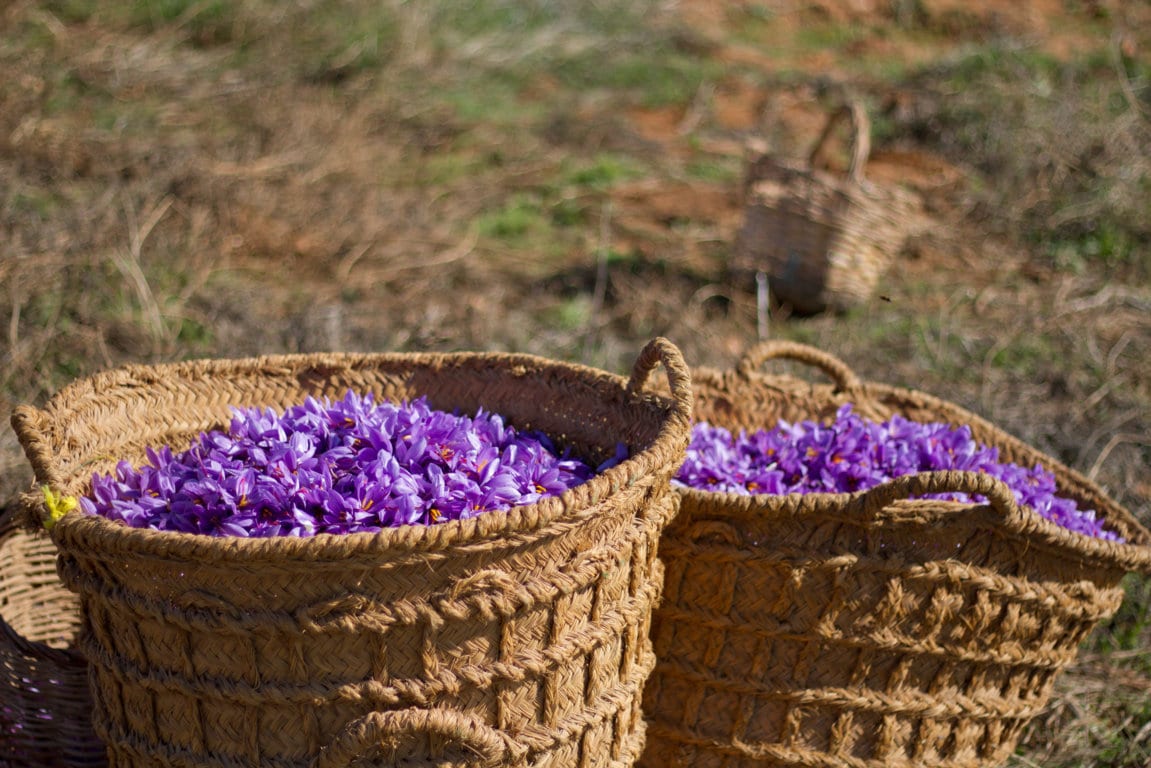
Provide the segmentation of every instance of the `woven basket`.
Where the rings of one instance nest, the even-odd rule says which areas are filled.
[[[775,298],[801,313],[814,313],[827,309],[842,310],[869,300],[883,275],[903,247],[919,203],[915,195],[900,187],[868,181],[863,175],[870,151],[870,126],[864,107],[855,100],[831,115],[806,164],[754,151],[746,170],[744,220],[734,245],[732,266],[739,272],[765,272]],[[851,159],[846,177],[812,166],[842,118],[851,117],[853,136]]]
[[[79,599],[60,584],[55,568],[56,548],[46,536],[33,534],[16,527],[11,511],[0,513],[0,766],[7,768],[97,768],[105,764],[104,747],[92,729],[87,664],[74,647],[80,627]]]
[[[1026,723],[1044,707],[1057,674],[1075,659],[1079,644],[1099,621],[1112,615],[1124,598],[1120,581],[1128,571],[1151,572],[1151,534],[1088,480],[963,409],[918,392],[859,381],[843,363],[810,347],[778,342],[753,349],[733,371],[693,370],[697,418],[730,429],[769,429],[781,419],[832,418],[839,404],[850,402],[872,419],[900,414],[914,421],[970,425],[976,440],[999,448],[1001,460],[1052,470],[1061,493],[1095,509],[1129,543],[1117,544],[1071,533],[1015,503],[1011,490],[987,474],[940,472],[903,477],[858,494],[739,495],[681,489],[682,509],[660,543],[667,574],[664,601],[652,621],[657,664],[646,691],[645,712],[650,718],[644,767],[972,768],[997,765],[1011,755]],[[763,361],[779,357],[802,361],[830,374],[834,385],[756,373]],[[964,504],[911,498],[944,490],[981,494],[988,503]]]
[[[61,577],[81,598],[86,630],[80,644],[93,669],[94,722],[114,766],[248,766],[336,768],[365,761],[451,765],[630,766],[643,745],[640,693],[654,661],[648,635],[651,610],[663,583],[655,551],[661,531],[679,507],[668,481],[683,459],[689,433],[691,394],[689,375],[677,348],[658,338],[641,352],[630,380],[586,367],[529,356],[478,353],[285,356],[127,368],[75,383],[54,396],[43,411],[21,406],[12,420],[39,482],[68,495],[84,494],[93,471],[106,471],[116,459],[142,461],[145,444],[185,445],[200,431],[227,425],[230,405],[284,408],[313,393],[340,397],[348,388],[394,400],[425,396],[434,409],[499,412],[518,428],[539,429],[587,460],[611,457],[619,441],[630,447],[630,458],[564,494],[530,505],[437,525],[392,528],[378,534],[235,540],[137,529],[73,511],[52,527]],[[660,361],[667,371],[673,398],[641,390]]]

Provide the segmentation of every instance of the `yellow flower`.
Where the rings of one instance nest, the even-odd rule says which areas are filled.
[[[49,512],[49,516],[44,522],[45,528],[50,530],[54,524],[67,514],[77,508],[78,502],[75,497],[56,494],[49,486],[45,485],[42,488],[46,506]]]

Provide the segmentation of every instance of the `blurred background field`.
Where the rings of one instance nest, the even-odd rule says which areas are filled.
[[[764,3],[705,0],[470,0],[449,3],[394,0],[44,0],[0,5],[0,410],[43,400],[73,378],[122,363],[319,350],[502,350],[530,352],[624,371],[648,337],[669,335],[695,365],[728,368],[761,333],[815,344],[844,359],[863,377],[924,390],[973,410],[1094,479],[1147,524],[1151,512],[1151,4],[1116,0],[772,0]],[[741,188],[745,144],[757,137],[783,156],[804,157],[846,87],[863,98],[873,123],[869,178],[906,187],[922,202],[914,233],[872,301],[845,313],[798,317],[773,304],[761,317],[754,284],[730,272],[727,262],[743,214]],[[1095,634],[1013,762],[1021,766],[1145,766],[1151,763],[1151,582],[1132,579],[1124,611]],[[10,503],[31,479],[11,430],[0,431],[0,503]],[[841,169],[847,145],[841,136],[825,163]]]

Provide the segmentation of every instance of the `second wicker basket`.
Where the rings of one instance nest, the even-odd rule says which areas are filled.
[[[651,720],[644,759],[645,768],[762,768],[767,765],[812,768],[991,768],[1010,756],[1027,722],[1044,707],[1058,673],[1075,659],[1079,644],[1099,621],[1113,614],[1125,596],[1120,581],[1128,571],[1151,572],[1151,534],[1090,481],[969,412],[920,392],[860,381],[841,361],[810,347],[778,342],[753,349],[731,372],[694,369],[695,417],[732,430],[772,429],[779,420],[829,419],[844,402],[881,421],[896,413],[915,421],[969,425],[976,440],[999,449],[1001,461],[1043,466],[1055,474],[1059,492],[1092,509],[1126,542],[1121,544],[1073,533],[1016,504],[1011,490],[987,474],[944,472],[905,476],[856,494],[735,495],[682,488],[682,510],[660,543],[667,574],[664,600],[652,621],[658,663],[647,688],[645,712]],[[764,361],[779,357],[802,361],[832,376],[833,385],[756,372]],[[981,495],[986,503],[964,504],[916,498],[945,490]]]

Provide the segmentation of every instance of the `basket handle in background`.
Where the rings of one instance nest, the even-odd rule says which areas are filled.
[[[348,724],[340,734],[322,750],[312,763],[312,768],[344,768],[358,758],[366,757],[381,749],[392,749],[407,741],[431,735],[459,745],[476,755],[475,767],[526,765],[527,747],[518,743],[508,734],[498,730],[465,713],[441,708],[428,709],[410,708],[409,709],[372,712]]]
[[[79,652],[69,649],[63,649],[50,646],[45,643],[32,641],[19,634],[0,614],[0,646],[14,649],[24,656],[28,658],[55,665],[64,669],[82,671],[86,670],[88,666],[87,660]]]
[[[29,640],[15,630],[0,612],[0,645],[15,649],[24,656],[60,666],[69,669],[85,669],[88,663],[77,652],[66,649],[55,648],[44,643]],[[22,531],[18,521],[16,508],[0,508],[0,543],[7,541],[9,537],[43,535],[42,532],[33,533]]]
[[[690,438],[690,427],[694,410],[694,395],[691,374],[682,354],[676,345],[664,337],[656,337],[647,343],[640,353],[633,367],[632,373],[625,390],[629,396],[635,396],[640,392],[657,364],[662,363],[667,375],[676,412],[680,417],[684,443]]]
[[[785,359],[805,363],[820,370],[832,379],[837,393],[855,390],[860,387],[860,380],[847,364],[838,358],[817,348],[795,342],[781,341],[767,341],[756,345],[746,351],[737,364],[737,370],[743,377],[750,377],[766,362],[773,359]]]
[[[684,537],[693,542],[709,539],[718,540],[731,547],[742,547],[743,539],[738,528],[730,523],[719,520],[704,519],[691,523],[685,532]]]
[[[870,155],[870,122],[862,102],[857,98],[849,98],[847,103],[831,115],[821,134],[817,140],[808,158],[809,167],[813,167],[818,156],[823,150],[834,130],[845,117],[850,118],[852,130],[852,148],[847,175],[851,182],[856,183],[862,181],[865,167]]]

